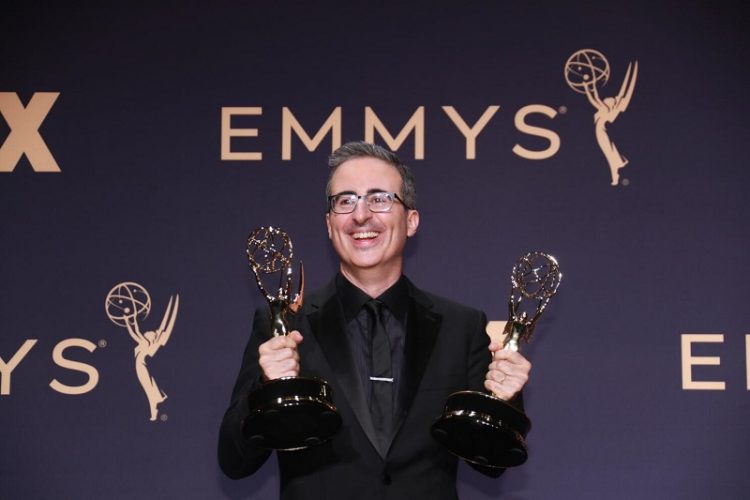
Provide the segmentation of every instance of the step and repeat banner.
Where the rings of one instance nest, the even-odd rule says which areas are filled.
[[[98,498],[272,499],[278,496],[278,467],[273,459],[249,479],[225,479],[215,460],[218,430],[249,334],[254,309],[264,304],[247,264],[246,237],[256,226],[278,225],[293,238],[295,255],[305,263],[307,289],[322,287],[338,267],[324,225],[327,154],[347,140],[373,141],[397,152],[416,174],[421,226],[407,246],[405,273],[420,287],[484,310],[492,322],[506,321],[511,268],[520,254],[541,250],[557,257],[565,278],[524,352],[534,365],[524,396],[531,421],[528,462],[493,481],[461,465],[458,488],[464,499],[746,499],[750,456],[750,237],[747,158],[750,73],[747,10],[741,2],[518,2],[488,1],[162,2],[82,6],[5,1],[0,8],[0,497],[5,499]]]

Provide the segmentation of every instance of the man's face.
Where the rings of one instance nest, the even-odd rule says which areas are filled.
[[[410,210],[397,200],[389,212],[375,213],[370,211],[364,199],[360,199],[354,211],[349,214],[338,214],[330,212],[325,216],[329,236],[341,262],[341,270],[345,275],[356,276],[358,272],[372,270],[382,273],[383,278],[398,277],[401,272],[403,251],[407,237],[414,235],[420,219],[417,210]],[[381,160],[369,157],[362,157],[349,160],[339,166],[331,180],[331,194],[351,193],[362,195],[376,191],[395,192],[401,197],[402,179],[396,168]]]

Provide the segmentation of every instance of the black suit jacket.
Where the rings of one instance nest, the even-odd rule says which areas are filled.
[[[409,312],[407,320],[401,385],[398,397],[397,430],[386,456],[381,456],[377,448],[372,422],[345,332],[343,311],[332,280],[326,287],[307,296],[305,306],[290,322],[305,337],[299,348],[301,376],[316,376],[327,380],[333,389],[334,400],[343,420],[342,428],[330,442],[306,450],[278,453],[282,499],[447,499],[456,499],[457,459],[432,438],[429,426],[441,412],[447,396],[455,391],[467,389],[481,390],[491,356],[487,348],[489,339],[485,332],[486,318],[482,312],[419,290],[409,281]],[[241,420],[248,414],[246,393],[260,384],[261,372],[258,363],[258,346],[271,337],[268,311],[259,310],[255,314],[253,332],[245,352],[241,370],[233,392],[231,404],[222,422],[219,441],[219,464],[228,477],[239,478],[252,474],[263,464],[271,453],[243,442],[240,431]],[[491,475],[500,475],[498,470],[477,468],[482,472]]]

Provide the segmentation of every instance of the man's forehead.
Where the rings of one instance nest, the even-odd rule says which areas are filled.
[[[400,191],[402,180],[397,168],[391,164],[376,158],[364,157],[350,159],[344,162],[336,169],[331,179],[331,185],[334,192],[357,190],[365,192],[371,192],[376,190],[391,191]]]

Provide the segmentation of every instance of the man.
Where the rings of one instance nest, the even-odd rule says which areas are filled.
[[[326,223],[329,237],[340,260],[340,272],[326,287],[307,296],[302,310],[292,318],[294,330],[289,336],[271,338],[267,312],[256,312],[253,330],[229,409],[221,426],[218,458],[223,471],[232,478],[245,477],[258,469],[271,454],[242,440],[239,424],[248,413],[246,393],[264,381],[287,376],[318,376],[330,382],[344,425],[330,442],[304,450],[278,453],[281,493],[283,499],[382,499],[456,499],[457,459],[431,437],[430,425],[441,412],[447,395],[457,390],[485,388],[506,401],[516,397],[527,380],[531,364],[518,353],[504,350],[485,334],[485,314],[417,289],[402,273],[405,241],[416,233],[419,224],[413,176],[395,154],[372,144],[357,142],[343,145],[331,155],[327,194],[329,202]],[[498,475],[497,470],[475,467],[485,474]],[[385,351],[387,358],[385,369],[381,357]]]

